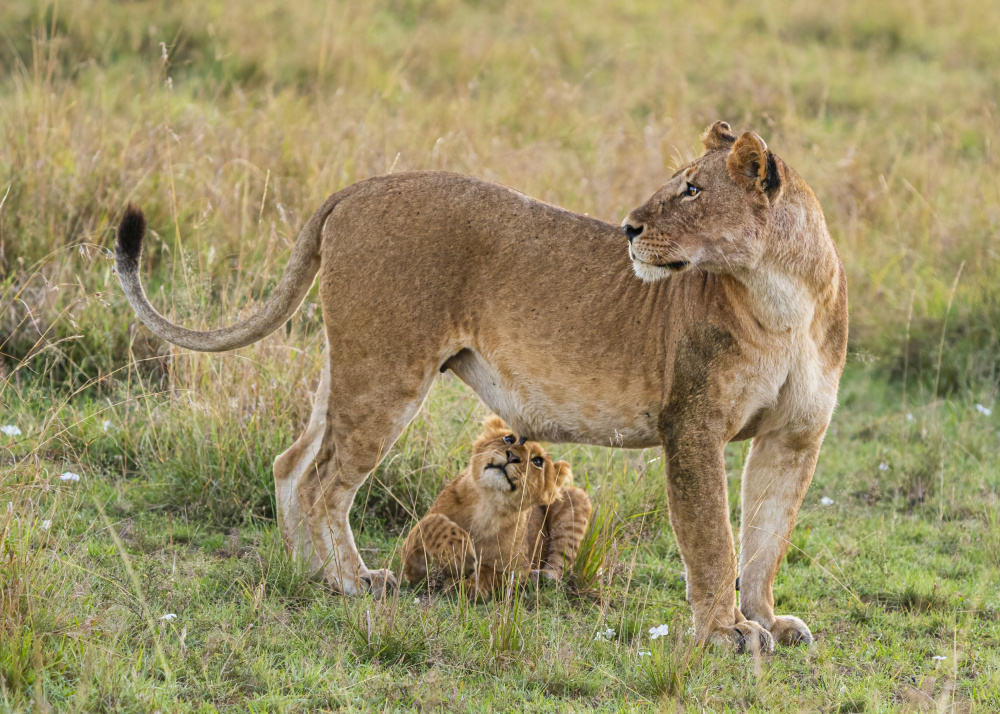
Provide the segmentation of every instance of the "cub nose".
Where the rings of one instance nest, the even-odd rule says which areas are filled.
[[[507,458],[507,464],[514,463],[520,463],[521,459],[517,456],[512,454],[510,450],[507,450],[506,454]]]
[[[623,223],[623,229],[630,243],[637,237],[643,233],[645,227],[641,224],[637,225],[627,222]]]

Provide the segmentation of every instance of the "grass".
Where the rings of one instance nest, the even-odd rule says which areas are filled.
[[[9,2],[0,5],[0,420],[22,433],[0,438],[0,711],[305,711],[347,709],[834,711],[1000,710],[1000,491],[998,236],[1000,193],[996,156],[1000,7],[956,0],[800,3],[510,3],[427,0],[223,3]],[[567,445],[554,447],[595,501],[595,521],[570,582],[558,587],[510,591],[490,606],[408,589],[384,601],[339,598],[290,564],[275,528],[271,462],[303,429],[319,365],[322,320],[314,291],[285,329],[237,353],[208,356],[178,351],[137,328],[107,258],[112,228],[129,198],[142,202],[151,228],[142,276],[157,307],[192,328],[225,324],[269,294],[302,222],[328,194],[356,180],[388,171],[446,169],[492,178],[569,208],[618,222],[697,148],[697,133],[719,117],[757,131],[817,192],[848,271],[851,299],[851,351],[836,414],[776,588],[777,610],[803,616],[819,639],[816,646],[757,657],[699,650],[691,642],[681,563],[667,522],[661,455]],[[447,375],[360,496],[352,520],[367,563],[397,567],[400,539],[463,462],[484,407]],[[734,528],[745,446],[727,450]],[[648,628],[664,624],[671,634],[651,641]]]

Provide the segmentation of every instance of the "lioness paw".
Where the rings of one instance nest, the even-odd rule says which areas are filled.
[[[367,573],[360,576],[361,586],[375,597],[381,597],[385,594],[390,594],[398,589],[398,583],[393,573],[387,569],[381,569],[377,570],[372,570]]]
[[[708,641],[717,646],[734,648],[737,654],[748,652],[755,654],[760,653],[772,653],[776,645],[770,632],[754,621],[745,620],[727,628],[719,628],[709,636]]]
[[[754,654],[761,653],[772,653],[775,648],[775,642],[771,633],[757,623],[749,620],[734,625],[736,653],[750,652]]]
[[[770,633],[777,642],[782,645],[797,645],[801,644],[808,645],[816,641],[807,625],[800,619],[793,616],[777,616],[770,628]]]

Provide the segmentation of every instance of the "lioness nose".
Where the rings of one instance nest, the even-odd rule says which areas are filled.
[[[627,222],[623,224],[623,229],[630,243],[637,237],[641,235],[644,229],[644,225],[635,225]]]
[[[508,463],[520,463],[521,459],[517,456],[512,454],[510,450],[507,450],[506,454]]]

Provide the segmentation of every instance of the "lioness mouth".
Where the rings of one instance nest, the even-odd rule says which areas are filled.
[[[690,264],[690,261],[679,260],[658,265],[656,267],[666,268],[675,271],[684,268]]]

